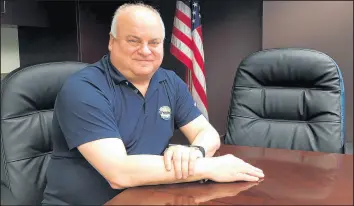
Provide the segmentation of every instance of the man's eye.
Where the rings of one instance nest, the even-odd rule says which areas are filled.
[[[160,43],[158,42],[151,42],[150,44],[154,45],[158,45]]]
[[[136,40],[128,40],[128,42],[136,43],[138,41]]]

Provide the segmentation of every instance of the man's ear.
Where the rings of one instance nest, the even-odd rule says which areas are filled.
[[[114,40],[114,38],[111,33],[109,34],[110,38],[109,39],[108,50],[111,52],[113,46]]]

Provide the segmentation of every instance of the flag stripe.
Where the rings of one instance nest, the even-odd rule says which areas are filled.
[[[206,92],[206,86],[205,77],[203,72],[199,65],[196,61],[194,57],[193,59],[193,71],[198,81],[202,87],[204,92]]]
[[[199,26],[197,29],[193,31],[192,36],[193,34],[193,40],[195,43],[202,58],[203,58],[203,63],[204,61],[204,56],[203,45],[201,36],[200,32],[201,34],[201,30]]]
[[[173,45],[180,50],[185,53],[186,56],[191,60],[192,60],[193,55],[192,51],[189,46],[179,39],[174,35],[172,35],[172,37],[171,41],[172,45]]]
[[[191,16],[191,11],[190,7],[181,1],[177,1],[176,6],[176,8],[180,11],[184,13],[184,15],[186,15],[190,20]]]
[[[185,44],[183,45],[189,46],[187,47],[191,47],[192,43],[192,39],[188,38],[189,37],[185,35],[185,34],[175,27],[173,28],[173,32],[172,36],[173,35],[175,39],[172,41],[176,41],[176,39],[179,40]]]
[[[193,85],[199,96],[206,108],[207,108],[206,94],[205,93],[203,90],[202,86],[200,84],[197,80],[195,75],[194,74],[193,72],[192,75]]]
[[[204,66],[204,62],[202,58],[200,53],[198,52],[194,52],[194,58],[197,63],[199,66],[199,68],[204,76],[205,76]],[[196,44],[195,46],[195,42],[193,42],[193,46],[195,49],[193,50],[198,50]]]
[[[186,26],[183,22],[176,18],[174,21],[174,25],[175,25],[173,29],[175,30],[177,29],[181,34],[182,32],[184,36],[185,35],[188,39],[192,40],[191,32],[189,27]]]
[[[196,104],[197,102],[197,106],[205,117],[208,118],[208,114],[207,109],[204,105],[199,96],[194,87],[192,87],[192,93],[193,99],[195,99]]]
[[[186,56],[186,54],[179,49],[173,45],[171,45],[170,50],[171,53],[180,61],[189,69],[191,69],[193,66],[192,62],[188,56]]]
[[[185,13],[180,10],[177,9],[176,12],[176,18],[174,19],[177,19],[184,23],[189,29],[189,33],[190,32],[192,27],[190,19],[190,17],[186,16]]]

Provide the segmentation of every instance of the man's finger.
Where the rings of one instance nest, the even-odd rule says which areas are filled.
[[[188,176],[189,167],[188,169],[189,165],[190,158],[189,160],[190,154],[190,150],[189,148],[184,150],[183,149],[182,158],[182,169],[183,177],[184,179],[188,177]]]
[[[248,166],[254,170],[258,171],[259,172],[263,173],[264,172],[260,169],[248,163],[246,163],[247,165]]]
[[[182,153],[180,149],[176,149],[173,154],[173,162],[175,170],[176,177],[177,179],[181,179],[182,177],[182,173],[181,169],[182,169],[181,161],[182,157]]]
[[[241,172],[246,174],[247,172],[247,174],[261,178],[265,177],[264,176],[264,172],[263,174],[262,170],[258,169],[247,163],[245,163],[240,167],[242,167],[240,171]]]
[[[258,170],[255,170],[251,168],[248,168],[245,173],[247,173],[249,175],[254,176],[259,178],[263,178],[264,176],[263,172],[259,172]]]
[[[167,149],[167,150],[164,154],[164,158],[165,166],[166,170],[170,171],[172,166],[172,162],[173,150],[171,149]]]
[[[237,173],[236,176],[237,176],[237,180],[244,181],[256,182],[260,179],[258,177],[243,173]]]

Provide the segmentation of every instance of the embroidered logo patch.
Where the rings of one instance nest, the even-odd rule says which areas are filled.
[[[161,108],[160,106],[159,113],[162,119],[167,120],[169,120],[171,117],[171,111],[170,107],[166,106],[162,106]]]

